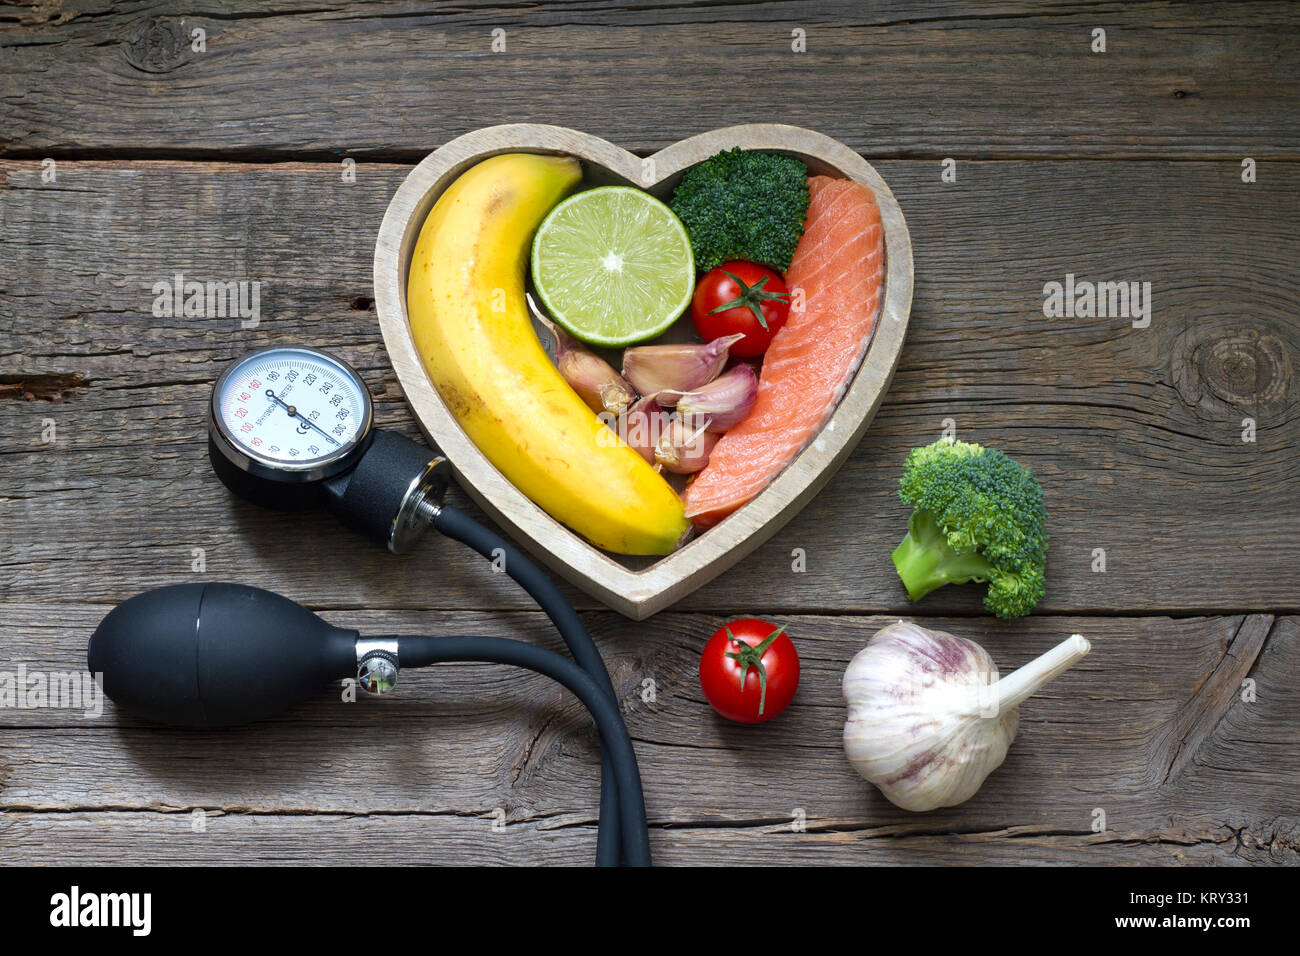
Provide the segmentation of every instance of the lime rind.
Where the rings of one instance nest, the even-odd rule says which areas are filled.
[[[696,285],[694,260],[686,228],[668,206],[644,191],[632,187],[608,186],[579,192],[560,203],[545,217],[534,238],[531,255],[533,285],[551,317],[573,336],[589,344],[605,347],[622,347],[652,338],[666,331],[688,308]]]

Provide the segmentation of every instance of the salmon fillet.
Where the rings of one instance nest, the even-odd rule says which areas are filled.
[[[852,181],[815,176],[808,179],[811,197],[803,234],[785,278],[794,296],[803,295],[803,312],[791,310],[787,325],[776,334],[763,359],[755,405],[750,414],[718,440],[707,465],[685,489],[686,513],[699,528],[708,528],[755,497],[803,450],[830,417],[864,355],[881,306],[885,266],[884,233],[879,209],[869,188]]]

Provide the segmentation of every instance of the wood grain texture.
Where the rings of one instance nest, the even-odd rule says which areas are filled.
[[[250,151],[266,155],[356,155],[415,161],[441,142],[481,126],[527,120],[576,127],[636,150],[655,150],[688,135],[739,122],[776,121],[815,128],[873,156],[1145,156],[1295,158],[1300,150],[1300,120],[1292,106],[1300,94],[1300,11],[1286,2],[1080,4],[969,4],[902,0],[866,5],[849,1],[734,4],[564,2],[529,5],[407,3],[206,2],[178,10],[172,3],[81,0],[63,5],[78,15],[66,22],[15,23],[0,34],[0,148],[12,155],[173,155]],[[206,30],[206,53],[191,50],[190,30]],[[1092,53],[1094,28],[1107,30],[1106,53]],[[792,52],[794,29],[805,30],[806,53]],[[495,29],[505,31],[506,51],[491,52]]]
[[[1300,193],[1300,7],[1285,2],[979,3],[919,0],[735,3],[571,0],[541,4],[201,0],[182,9],[167,0],[58,0],[0,5],[0,327],[0,670],[80,671],[86,635],[112,604],[147,587],[202,578],[257,582],[373,632],[492,633],[559,645],[524,597],[467,551],[432,539],[406,559],[391,558],[325,519],[311,525],[231,500],[204,461],[202,415],[211,381],[230,358],[264,345],[305,340],[342,353],[376,389],[379,424],[418,434],[376,329],[370,263],[382,211],[413,163],[453,137],[491,123],[539,122],[574,126],[644,156],[691,134],[738,122],[789,122],[836,137],[868,158],[895,191],[913,233],[918,283],[907,344],[887,400],[855,454],[797,519],[711,586],[640,626],[605,611],[586,614],[614,676],[646,779],[658,863],[1299,865],[1300,502],[1296,198]],[[589,863],[595,848],[596,741],[577,705],[549,684],[495,668],[458,666],[405,675],[396,698],[339,706],[328,693],[278,720],[227,735],[171,733],[112,711],[93,721],[69,711],[0,708],[0,863]],[[924,621],[976,638],[1010,668],[1077,629],[1095,642],[1090,657],[1027,704],[1009,760],[968,805],[918,817],[897,811],[850,771],[839,746],[839,677],[849,657],[882,622],[921,611]],[[908,606],[887,558],[906,521],[893,490],[905,451],[936,436],[949,417],[962,437],[992,443],[1036,468],[1053,517],[1044,614],[1006,626],[982,615],[977,588],[946,589]],[[698,696],[693,669],[704,634],[737,613],[792,617],[806,669],[800,697],[785,719],[749,731],[717,723]],[[262,324],[151,315],[151,285],[178,272],[197,280],[262,280]],[[1145,330],[1121,318],[1044,319],[1043,285],[1066,277],[1152,282],[1155,311]],[[957,183],[940,183],[941,158],[957,158]],[[42,158],[57,158],[58,181],[41,183]],[[807,53],[789,53],[793,28],[806,29]],[[207,31],[204,54],[185,43],[195,25]],[[342,158],[358,158],[355,185],[342,182]],[[1089,51],[1095,27],[1107,29],[1107,53]],[[1257,183],[1240,180],[1245,156],[1258,160]],[[492,29],[505,30],[507,52],[491,54]],[[1107,572],[1092,572],[1094,548],[1106,548]]]
[[[1264,163],[1258,183],[1243,184],[1233,163],[960,163],[957,184],[940,184],[938,163],[901,161],[880,164],[908,216],[915,242],[918,280],[909,335],[893,385],[865,438],[835,478],[795,520],[733,571],[678,606],[684,610],[976,613],[979,588],[948,588],[908,606],[887,555],[903,534],[907,512],[894,493],[906,450],[935,438],[950,417],[961,437],[1001,447],[1036,470],[1045,488],[1052,537],[1044,611],[1198,612],[1300,610],[1299,402],[1292,375],[1300,356],[1300,324],[1292,306],[1300,227],[1288,212],[1300,187],[1300,168]],[[351,186],[331,164],[60,163],[57,183],[42,186],[38,162],[6,162],[0,209],[7,238],[23,254],[0,261],[0,373],[14,379],[75,375],[58,404],[0,395],[0,493],[4,524],[0,586],[9,601],[120,600],[139,589],[186,578],[195,548],[203,548],[211,574],[257,579],[300,600],[335,606],[444,607],[526,606],[507,581],[483,581],[476,557],[429,539],[410,557],[395,560],[327,520],[309,524],[235,501],[212,476],[204,458],[203,411],[211,381],[232,357],[268,344],[305,340],[337,352],[357,366],[375,390],[378,424],[416,434],[371,312],[370,257],[377,222],[408,167],[364,166]],[[260,327],[243,330],[236,319],[155,318],[151,285],[178,272],[191,278],[263,281]],[[1135,330],[1128,318],[1043,318],[1043,285],[1067,275],[1153,283],[1151,326]],[[1092,572],[1095,548],[1107,550],[1107,572]],[[1257,421],[1256,441],[1242,442],[1244,418]],[[796,547],[806,553],[806,574],[791,571]],[[56,422],[56,442],[41,443],[46,419]]]
[[[0,852],[7,847],[16,858],[38,865],[204,865],[237,867],[261,865],[459,865],[470,859],[479,865],[587,866],[595,849],[595,826],[548,827],[545,823],[514,823],[493,831],[493,818],[456,815],[381,815],[205,813],[199,825],[193,812],[112,811],[100,813],[0,812]],[[1173,827],[1168,830],[1065,834],[1026,827],[963,833],[901,833],[891,828],[792,832],[789,823],[651,830],[650,841],[656,865],[718,866],[721,861],[742,861],[749,866],[1174,866],[1296,865],[1296,846],[1274,834],[1229,828]]]
[[[1028,862],[1300,862],[1294,793],[1300,782],[1300,742],[1292,730],[1300,698],[1291,677],[1300,661],[1300,620],[1263,615],[1211,618],[1035,618],[1012,630],[989,619],[928,620],[981,642],[1005,671],[1021,664],[1069,632],[1085,633],[1094,653],[1021,707],[1021,730],[1006,762],[968,804],[920,816],[896,809],[853,773],[838,741],[845,713],[838,692],[844,664],[888,618],[798,616],[789,620],[804,662],[799,697],[781,720],[753,729],[712,718],[694,680],[700,638],[722,620],[710,615],[664,613],[638,625],[605,611],[587,618],[609,666],[638,753],[660,863],[706,863],[709,851],[738,859],[752,848],[770,862],[961,862],[976,852],[1009,862],[1023,840]],[[329,848],[326,834],[394,832],[406,862],[447,862],[463,851],[483,860],[587,862],[591,854],[599,774],[594,734],[576,702],[538,677],[487,665],[454,665],[406,674],[395,698],[344,704],[328,691],[280,719],[228,732],[180,732],[144,723],[109,706],[97,720],[69,710],[0,710],[0,861],[39,837],[50,862],[89,842],[88,853],[137,860],[168,831],[177,837],[161,857],[229,862],[243,839],[249,851],[288,863],[305,842],[322,862],[345,862],[357,847],[347,838]],[[46,672],[82,666],[86,636],[107,608],[66,604],[53,621],[45,605],[0,605],[0,646],[8,650],[3,668]],[[338,610],[324,616],[367,632],[507,634],[556,646],[539,613],[432,613]],[[191,840],[189,812],[196,808],[222,815],[211,824],[230,839]],[[1254,680],[1254,701],[1243,700],[1238,675]],[[1105,831],[1092,830],[1098,808],[1106,813]],[[801,809],[808,832],[790,829]],[[494,815],[507,825],[505,834],[491,832]],[[654,681],[654,700],[643,697],[647,679]]]

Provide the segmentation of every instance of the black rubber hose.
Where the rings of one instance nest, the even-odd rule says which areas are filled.
[[[634,750],[618,706],[588,672],[555,652],[524,642],[493,637],[471,636],[467,637],[398,637],[398,660],[401,667],[424,666],[442,662],[463,661],[507,664],[526,668],[553,678],[574,693],[585,705],[597,724],[619,794],[618,815],[622,846],[630,866],[650,866],[650,856],[647,822],[640,778]],[[601,818],[598,833],[606,828],[607,821]]]
[[[496,551],[500,551],[506,573],[532,597],[555,625],[578,665],[591,676],[612,702],[618,703],[604,661],[576,611],[550,578],[517,548],[497,534],[454,507],[443,505],[432,523],[439,532],[463,543],[490,560],[494,560]],[[603,823],[619,814],[620,793],[602,737],[601,752],[602,768],[599,819]],[[617,866],[620,860],[620,849],[615,828],[602,825],[599,831],[597,854],[597,866]]]

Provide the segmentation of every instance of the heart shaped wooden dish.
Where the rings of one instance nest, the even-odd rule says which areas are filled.
[[[913,287],[913,265],[908,227],[893,194],[874,168],[851,149],[824,135],[787,125],[759,124],[730,127],[691,137],[644,159],[593,135],[549,125],[515,124],[483,128],[454,139],[425,158],[405,179],[388,207],[377,238],[374,262],[375,302],[386,349],[423,433],[449,459],[465,492],[533,554],[571,582],[626,616],[639,620],[661,610],[735,564],[784,525],[824,485],[857,444],[878,409],[896,367],[908,323]],[[752,501],[672,554],[658,559],[613,556],[596,548],[550,516],[506,480],[462,430],[426,374],[408,323],[406,297],[408,268],[420,228],[438,196],[464,170],[486,157],[505,152],[561,153],[577,157],[584,166],[584,185],[632,184],[667,201],[684,171],[719,151],[736,147],[792,154],[807,163],[810,173],[856,179],[875,193],[884,224],[887,268],[882,309],[870,346],[850,386],[818,436]]]

